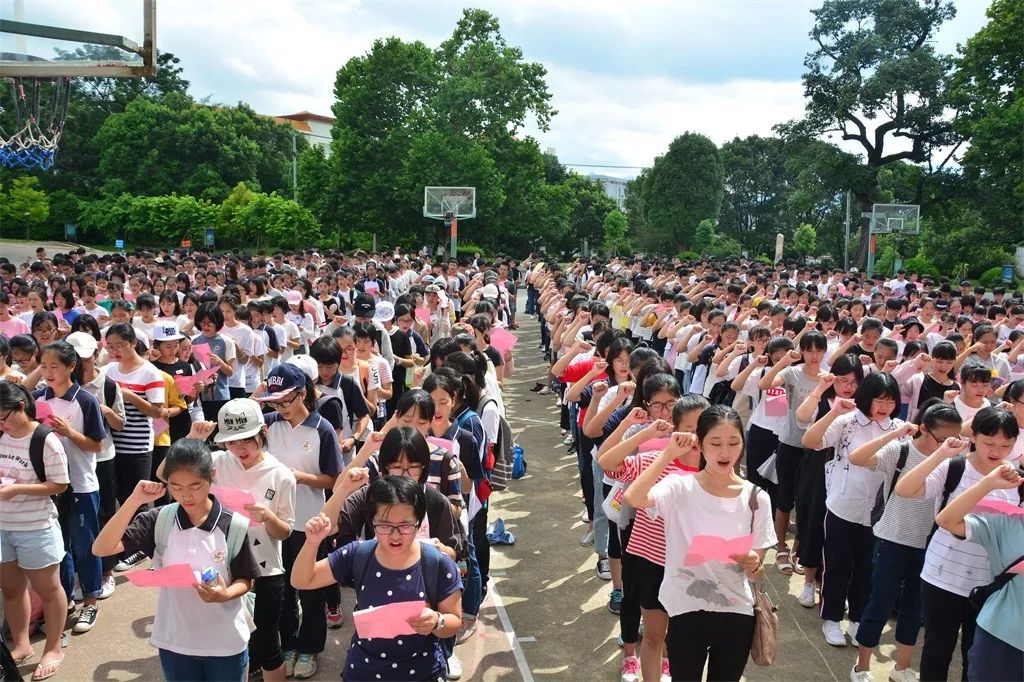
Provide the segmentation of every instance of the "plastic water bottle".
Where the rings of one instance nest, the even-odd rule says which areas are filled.
[[[207,585],[211,585],[215,584],[219,575],[219,571],[215,568],[211,566],[204,569],[200,574],[200,578],[203,583]]]
[[[523,447],[517,443],[513,447],[513,458],[512,475],[513,479],[519,479],[526,473],[526,464]]]

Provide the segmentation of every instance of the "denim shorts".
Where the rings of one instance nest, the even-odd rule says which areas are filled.
[[[37,570],[58,564],[64,559],[65,549],[59,523],[54,522],[47,528],[39,530],[26,530],[22,531],[0,530],[0,564],[17,560],[19,567],[26,570]]]

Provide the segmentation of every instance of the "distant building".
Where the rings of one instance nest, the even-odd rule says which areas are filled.
[[[626,191],[627,179],[610,176],[592,174],[587,177],[601,182],[607,195],[615,201],[619,210],[624,210],[624,206]]]
[[[336,120],[332,117],[316,114],[306,111],[302,111],[294,114],[276,116],[272,117],[279,123],[291,125],[295,130],[305,136],[310,144],[322,146],[326,153],[330,155],[331,131],[332,124]]]

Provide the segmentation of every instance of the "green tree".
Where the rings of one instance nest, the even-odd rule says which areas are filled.
[[[628,222],[626,216],[618,210],[612,210],[606,216],[604,222],[604,236],[602,248],[606,255],[618,255],[629,252],[630,248],[628,233]]]
[[[253,244],[260,238],[259,231],[250,232],[247,225],[242,222],[240,218],[250,204],[257,198],[258,194],[244,182],[239,182],[221,204],[218,208],[217,224],[221,242],[238,245]]]
[[[943,273],[952,273],[964,267],[969,276],[976,277],[986,270],[1014,260],[1000,243],[992,240],[993,229],[976,207],[956,203],[947,213],[936,218],[927,218],[922,220],[921,244],[924,255]]]
[[[817,247],[817,234],[815,229],[812,225],[804,223],[799,226],[794,232],[793,239],[793,249],[804,259],[815,254]]]
[[[322,145],[310,145],[299,154],[297,171],[298,181],[298,202],[309,209],[321,224],[326,236],[339,233],[339,225],[333,221],[337,214],[337,193],[332,190],[333,177],[331,163]]]
[[[5,232],[12,236],[22,236],[26,239],[32,239],[32,231],[37,230],[47,221],[50,210],[50,203],[47,194],[39,188],[39,179],[33,176],[23,176],[12,179],[5,196],[0,195],[3,200],[0,204],[0,223],[10,227]]]
[[[713,142],[704,135],[688,132],[674,139],[665,155],[658,157],[642,183],[645,218],[644,228],[638,236],[644,249],[657,253],[674,253],[692,246],[697,225],[704,219],[717,220],[724,195],[724,169],[719,151]]]
[[[255,243],[257,248],[270,245],[286,249],[306,248],[319,242],[322,236],[319,224],[309,210],[291,199],[286,199],[276,194],[259,194],[241,210],[237,218],[248,233],[254,233],[258,235]]]
[[[606,193],[602,184],[598,181],[570,172],[564,184],[570,191],[571,207],[568,229],[560,243],[551,241],[557,236],[549,237],[549,243],[563,253],[583,252],[585,242],[591,250],[597,250],[603,241],[605,220],[608,214],[616,209],[616,204]]]
[[[694,250],[701,253],[708,253],[713,246],[716,237],[715,222],[710,219],[704,219],[698,224],[694,234],[693,243]]]
[[[954,139],[951,123],[945,114],[947,81],[953,60],[936,52],[932,41],[941,24],[955,15],[953,4],[945,0],[826,0],[820,9],[814,10],[815,24],[810,34],[817,47],[806,56],[803,80],[807,102],[803,121],[778,127],[784,132],[817,136],[832,132],[861,146],[868,168],[875,173],[888,164],[903,160],[927,162],[934,149],[950,144]],[[877,182],[872,180],[866,187],[855,187],[860,205],[868,208],[876,200]],[[867,255],[868,233],[862,230],[858,260],[862,265]],[[897,137],[905,148],[895,151],[890,147]]]

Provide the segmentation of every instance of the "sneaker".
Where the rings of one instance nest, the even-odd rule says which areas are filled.
[[[621,682],[638,682],[640,671],[640,663],[638,658],[633,656],[623,658],[621,669]]]
[[[612,576],[611,572],[609,559],[605,557],[599,557],[597,562],[596,571],[598,577],[603,580],[611,580]]]
[[[870,670],[862,671],[856,671],[856,664],[851,670],[849,676],[850,682],[874,682],[875,679]]]
[[[566,436],[568,433],[568,431],[567,430],[563,428],[564,429],[560,429],[560,433],[562,436]]]
[[[127,556],[117,563],[115,570],[119,572],[127,571],[136,565],[140,563],[145,559],[145,555],[139,552]]]
[[[103,600],[108,598],[113,595],[116,587],[116,581],[112,575],[104,579],[101,585],[101,592],[98,596],[98,599]]]
[[[838,647],[845,647],[847,644],[846,638],[838,622],[834,621],[824,621],[821,628],[823,634],[826,642],[830,645]]]
[[[623,594],[621,589],[616,588],[612,590],[608,605],[608,610],[612,613],[618,615],[621,611],[621,606],[623,599]]]
[[[918,676],[912,668],[906,668],[902,670],[897,670],[894,665],[888,676],[890,682],[917,682]]]
[[[644,628],[642,622],[638,630],[638,634],[637,645],[643,638],[644,632]],[[620,632],[617,638],[617,646],[621,649],[624,645],[624,641]]]
[[[580,544],[583,546],[588,546],[593,545],[594,539],[593,529],[589,529],[580,536]]]
[[[447,680],[459,680],[463,673],[461,662],[455,654],[452,654],[447,660]]]
[[[561,443],[565,446],[569,446],[573,444],[574,440],[572,435],[571,433],[566,435],[566,436]]]
[[[284,651],[283,653],[285,673],[286,677],[292,677],[294,673],[294,667],[296,660],[296,651]]]
[[[550,395],[552,392],[550,388],[551,387],[545,386],[537,393],[540,395]]]
[[[316,674],[318,667],[318,657],[316,654],[300,653],[296,657],[293,670],[293,674],[296,679],[307,679],[312,677]]]
[[[81,586],[80,581],[76,575],[72,592],[72,599],[77,602],[84,601],[84,597]]]
[[[477,623],[477,619],[474,617],[463,616],[463,624],[456,636],[456,644],[458,645],[462,644],[470,639],[476,631]]]
[[[85,605],[79,613],[77,621],[73,628],[74,634],[81,634],[87,632],[93,628],[96,622],[98,612],[98,608],[94,605]]]
[[[847,630],[847,633],[851,641],[854,646],[859,646],[856,636],[859,628],[859,622],[851,622]]]
[[[662,658],[661,667],[661,678],[660,682],[672,682],[669,660],[666,658]]]
[[[798,598],[798,603],[805,608],[813,608],[816,604],[816,595],[814,583],[805,583],[801,592]]]
[[[344,615],[339,604],[339,606],[334,607],[328,606],[326,608],[326,621],[328,628],[335,629],[342,627],[344,620]]]

